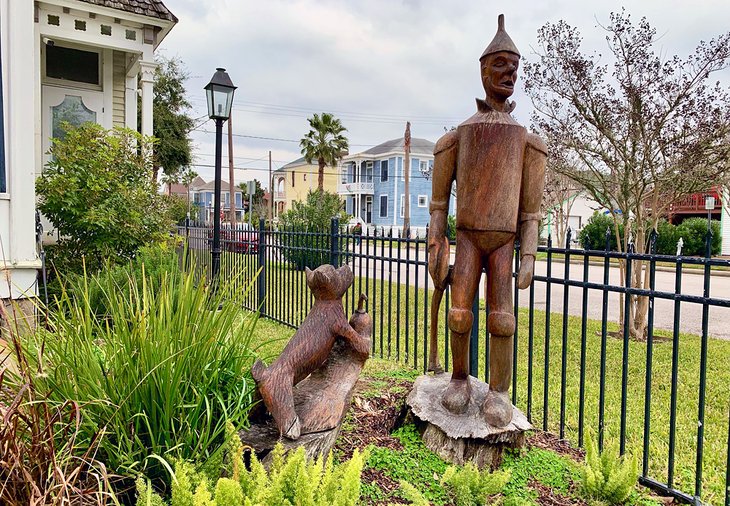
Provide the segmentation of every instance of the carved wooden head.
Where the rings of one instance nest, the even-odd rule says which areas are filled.
[[[336,270],[332,265],[326,264],[317,268],[313,271],[307,268],[305,269],[307,284],[315,298],[319,300],[333,300],[340,299],[345,293],[352,283],[354,278],[353,274],[349,266],[345,265]]]
[[[498,52],[489,54],[480,60],[482,84],[488,97],[498,102],[504,102],[513,94],[515,84],[517,80],[517,70],[519,66],[520,56],[508,51],[500,51]]]

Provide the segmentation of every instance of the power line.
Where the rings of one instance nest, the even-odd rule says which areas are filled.
[[[286,173],[317,175],[319,171],[316,169],[293,169],[290,171]],[[415,170],[411,170],[410,179],[420,179],[431,180],[430,176],[425,176],[417,169],[420,174],[416,174]],[[248,167],[234,167],[235,170],[260,171],[268,172],[268,168]],[[190,164],[190,166],[196,167],[215,168],[215,165],[211,164]],[[398,177],[402,181],[405,179],[401,175],[392,177]],[[376,175],[373,175],[373,182],[376,178]],[[339,173],[334,174],[339,176],[342,174],[338,172]],[[282,167],[279,167],[275,170],[278,170]],[[276,162],[273,159],[272,162]],[[284,162],[280,160],[278,162]]]
[[[235,137],[274,141],[299,143],[300,140],[270,137],[249,135],[245,134],[235,134],[234,132],[233,136]],[[433,143],[425,144],[415,142],[411,144],[412,146],[432,149],[434,145]],[[368,144],[349,144],[349,146],[362,147],[373,147],[379,144],[370,143]],[[215,132],[203,129],[197,129],[196,131],[208,134],[215,134]]]
[[[425,115],[401,114],[403,113],[393,114],[347,111],[342,111],[327,109],[294,106],[278,104],[271,104],[238,100],[234,106],[234,110],[238,107],[253,107],[266,108],[280,111],[312,113],[319,113],[324,110],[331,113],[365,118],[376,119],[396,120],[400,122],[410,119],[415,119],[444,122],[463,121],[458,120],[453,117]],[[198,101],[205,103],[205,99],[197,96],[192,99]]]

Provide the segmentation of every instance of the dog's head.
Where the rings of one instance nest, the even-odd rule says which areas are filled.
[[[313,271],[307,268],[306,273],[307,284],[316,299],[327,300],[333,300],[341,298],[353,282],[353,274],[349,266],[345,265],[337,269],[330,265],[326,264],[320,266]]]

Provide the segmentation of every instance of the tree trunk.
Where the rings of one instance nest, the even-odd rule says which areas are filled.
[[[318,170],[318,190],[323,192],[324,188],[324,170],[326,165],[324,159],[319,157],[318,162],[319,167]]]

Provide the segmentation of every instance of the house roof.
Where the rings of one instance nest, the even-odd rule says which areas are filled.
[[[404,152],[404,138],[400,137],[382,143],[359,154],[362,155],[377,155],[394,152]],[[411,138],[411,154],[432,155],[435,144],[427,139],[419,138]]]
[[[174,23],[178,23],[178,18],[167,8],[161,0],[80,0],[80,1],[91,4],[115,9],[144,16],[170,21]]]
[[[203,184],[195,188],[196,191],[215,191],[215,180],[211,181]],[[221,192],[225,192],[229,190],[229,185],[228,181],[221,180]],[[235,192],[242,192],[243,190],[236,185]]]
[[[282,171],[287,169],[288,168],[295,167],[301,165],[306,164],[305,158],[303,156],[295,160],[288,163],[276,170],[278,171]]]

